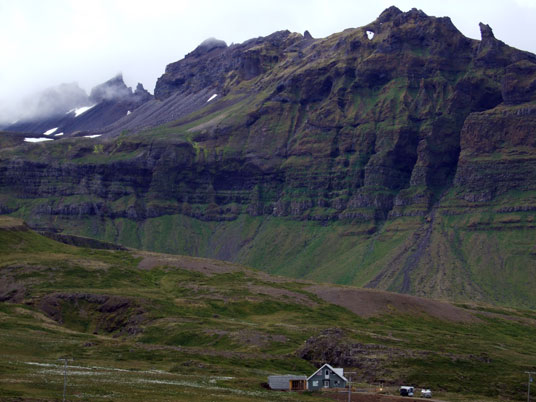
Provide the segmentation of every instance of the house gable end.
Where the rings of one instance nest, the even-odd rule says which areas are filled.
[[[348,381],[345,377],[341,375],[330,365],[326,363],[322,366],[315,372],[310,376],[307,379],[308,381],[314,377],[315,376],[322,370],[325,368],[328,368],[332,374],[336,375],[337,376],[343,380],[343,381],[348,382]]]

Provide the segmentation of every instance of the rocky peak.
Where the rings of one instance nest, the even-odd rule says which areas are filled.
[[[212,37],[205,40],[193,51],[185,57],[198,57],[206,54],[216,49],[226,49],[227,45],[225,41],[221,40]]]
[[[134,95],[139,101],[144,102],[145,102],[152,99],[153,97],[144,87],[142,83],[138,83],[135,92],[134,90]]]
[[[495,38],[491,27],[487,24],[479,23],[481,34],[481,41],[478,47],[475,61],[478,66],[497,67],[506,67],[510,62],[510,57],[501,50],[506,46],[503,42]]]
[[[306,30],[303,35],[304,37],[304,39],[309,40],[313,39],[313,38],[309,31],[307,30]]]
[[[481,43],[479,47],[479,51],[483,50],[487,48],[488,49],[494,47],[496,47],[499,42],[494,36],[492,28],[488,25],[481,22],[480,21],[479,26],[481,34]]]
[[[126,84],[124,83],[122,74],[119,74],[111,79],[101,84],[94,87],[91,91],[90,95],[90,99],[94,102],[99,103],[106,100],[112,100],[124,98],[132,95],[132,89],[126,86]]]
[[[404,13],[401,10],[394,6],[391,6],[382,12],[378,18],[378,22],[383,23],[391,21],[396,17]]]
[[[170,64],[166,67],[165,74],[158,79],[155,89],[155,99],[162,100],[168,98],[174,93],[190,94],[208,89],[222,92],[227,82],[232,81],[236,84],[241,81],[248,80],[258,76],[279,61],[286,48],[303,39],[301,35],[292,33],[287,30],[282,30],[265,37],[253,38],[241,44],[235,44],[228,47],[224,42],[212,38],[205,41],[183,59]]]
[[[481,22],[480,21],[479,25],[481,36],[483,42],[487,40],[494,39],[495,39],[492,28],[488,25]]]

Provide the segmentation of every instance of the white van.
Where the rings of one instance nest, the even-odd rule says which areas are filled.
[[[414,395],[414,387],[412,386],[401,386],[400,389],[400,395],[403,396],[413,397]]]
[[[423,389],[425,388],[421,389],[421,397],[424,398],[432,398],[432,393],[430,389]]]

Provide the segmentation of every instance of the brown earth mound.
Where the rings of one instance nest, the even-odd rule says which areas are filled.
[[[370,317],[395,311],[406,314],[425,314],[438,319],[455,322],[473,322],[478,319],[469,312],[445,302],[426,299],[408,295],[398,294],[369,289],[365,289],[345,287],[336,287],[324,285],[316,285],[307,288],[306,290],[313,293],[327,302],[338,305],[347,309],[362,317]]]
[[[138,268],[149,270],[158,266],[164,266],[180,268],[193,271],[200,272],[206,275],[219,274],[233,272],[244,269],[242,267],[228,262],[192,257],[146,252],[142,252],[135,254],[135,257],[141,257],[142,259],[138,265]]]
[[[7,230],[17,230],[24,231],[28,230],[28,228],[24,222],[22,220],[6,216],[0,216],[0,229]]]

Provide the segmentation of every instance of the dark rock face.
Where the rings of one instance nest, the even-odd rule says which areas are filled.
[[[164,100],[176,92],[189,93],[209,88],[216,93],[222,92],[228,83],[238,80],[249,80],[267,71],[269,65],[278,62],[283,50],[298,39],[297,35],[292,34],[288,31],[280,31],[264,38],[252,39],[241,44],[228,47],[224,42],[212,38],[204,42],[183,59],[167,66],[165,74],[158,79],[155,89],[155,97],[159,100]]]
[[[532,191],[536,189],[536,161],[534,157],[536,150],[536,139],[534,135],[534,129],[536,125],[536,109],[533,105],[521,107],[501,109],[471,114],[466,120],[461,133],[461,145],[462,153],[459,159],[455,180],[455,185],[464,191],[463,198],[469,201],[477,202],[488,201],[511,190]]]

